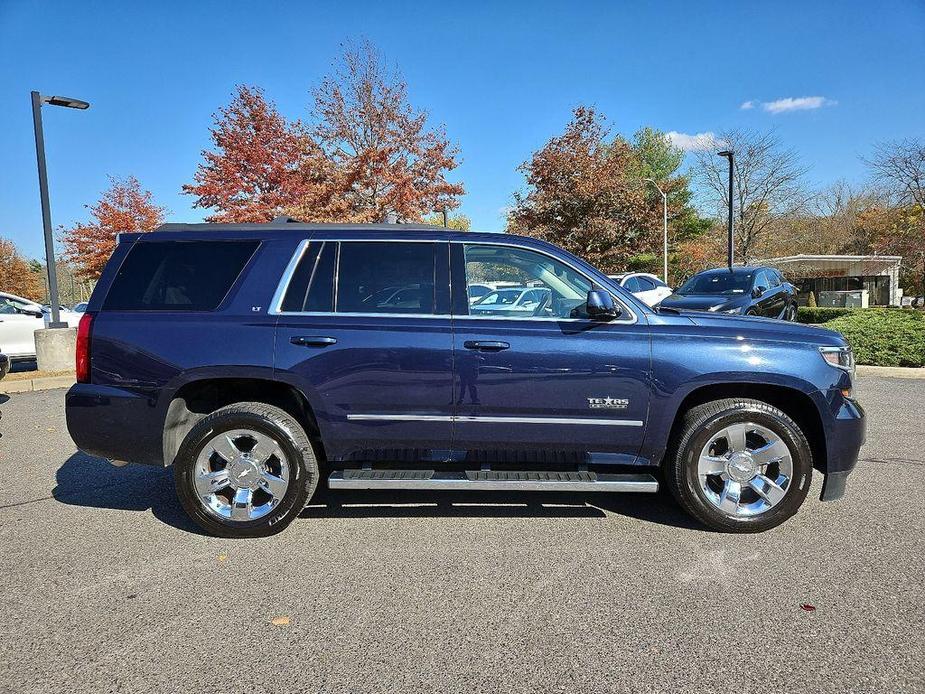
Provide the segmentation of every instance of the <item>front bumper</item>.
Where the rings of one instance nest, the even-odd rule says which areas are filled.
[[[826,400],[826,409],[822,410],[825,416],[823,423],[826,442],[826,455],[825,478],[820,497],[821,501],[832,501],[840,499],[844,495],[848,476],[856,465],[860,450],[866,439],[866,416],[863,408],[857,401],[839,396]]]

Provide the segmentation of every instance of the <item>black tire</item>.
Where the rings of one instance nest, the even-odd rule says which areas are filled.
[[[263,537],[275,534],[286,528],[304,508],[316,488],[319,476],[318,463],[311,444],[304,430],[294,418],[278,407],[256,402],[243,402],[227,406],[213,412],[196,424],[186,436],[175,460],[175,485],[180,502],[189,517],[209,534],[230,538],[246,538]],[[205,510],[197,495],[194,478],[196,461],[203,447],[217,434],[237,429],[249,429],[271,437],[290,463],[289,484],[278,505],[261,518],[244,521],[220,519]]]
[[[781,410],[762,401],[740,398],[713,401],[694,407],[684,414],[676,440],[676,448],[669,453],[665,477],[671,493],[685,511],[708,527],[724,532],[745,533],[765,531],[781,524],[795,514],[805,499],[811,484],[813,470],[811,448],[805,436],[797,424]],[[778,435],[790,450],[793,468],[793,475],[784,497],[769,509],[756,516],[741,516],[725,513],[708,500],[701,486],[698,471],[699,453],[716,433],[736,422],[751,422],[765,427]]]

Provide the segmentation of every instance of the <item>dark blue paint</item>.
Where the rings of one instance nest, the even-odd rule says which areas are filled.
[[[864,434],[863,410],[840,392],[851,385],[848,374],[823,362],[818,346],[844,346],[843,337],[825,329],[770,320],[704,313],[655,313],[593,267],[549,244],[520,237],[435,230],[388,232],[432,241],[508,242],[545,251],[578,268],[620,298],[638,317],[635,322],[497,320],[443,317],[273,316],[267,310],[282,274],[301,239],[383,239],[383,231],[267,228],[257,225],[233,231],[201,228],[124,236],[91,298],[88,310],[96,313],[92,337],[92,383],[73,386],[67,397],[68,428],[79,447],[97,455],[151,464],[163,464],[162,431],[169,404],[183,385],[213,378],[244,377],[287,383],[302,393],[314,413],[329,460],[357,460],[391,451],[398,459],[423,462],[503,459],[656,465],[663,459],[670,431],[683,400],[700,388],[724,384],[776,385],[807,396],[816,408],[826,440],[826,471],[845,472],[853,469]],[[211,238],[258,238],[261,245],[218,310],[210,313],[152,312],[98,312],[115,273],[132,243]],[[446,421],[454,415],[637,419],[645,426],[501,424]],[[348,420],[351,413],[424,415],[424,421],[390,422]],[[460,271],[440,265],[438,287],[452,273],[455,284],[440,299],[461,305]],[[589,409],[588,397],[628,399],[626,410]],[[510,347],[485,351],[465,348],[465,342],[502,341]],[[293,344],[292,337],[333,337],[329,345]]]

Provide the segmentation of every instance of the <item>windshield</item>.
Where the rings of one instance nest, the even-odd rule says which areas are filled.
[[[752,273],[719,272],[715,273],[702,274],[693,276],[678,289],[677,293],[682,295],[703,294],[719,294],[728,295],[745,293],[750,289],[752,280]]]

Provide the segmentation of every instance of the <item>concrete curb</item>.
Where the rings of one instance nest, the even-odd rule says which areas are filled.
[[[75,383],[75,376],[69,375],[45,377],[21,380],[9,381],[4,380],[0,381],[0,393],[5,394],[11,394],[46,390],[69,387]]]
[[[883,367],[877,366],[859,365],[856,372],[860,376],[872,376],[896,378],[909,379],[925,379],[925,367],[916,368],[914,367]]]

